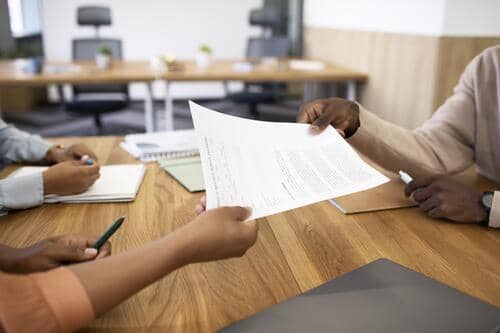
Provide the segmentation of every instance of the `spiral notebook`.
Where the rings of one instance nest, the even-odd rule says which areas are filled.
[[[196,134],[194,130],[180,130],[176,131],[161,132],[142,134],[135,134],[127,135],[121,145],[122,148],[138,159],[144,162],[148,162],[160,160],[184,157],[198,156],[199,154]]]

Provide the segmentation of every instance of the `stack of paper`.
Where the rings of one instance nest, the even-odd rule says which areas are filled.
[[[145,171],[145,166],[141,164],[136,164],[132,165],[118,165],[102,166],[100,170],[100,178],[85,192],[80,194],[63,196],[55,195],[46,196],[44,201],[47,203],[56,203],[60,202],[73,203],[106,202],[128,202],[134,200],[142,182]],[[16,171],[11,177],[19,177],[45,171],[48,167],[23,167]]]
[[[252,218],[258,218],[340,196],[368,189],[386,183],[389,179],[363,161],[343,138],[330,125],[323,133],[316,135],[310,133],[309,125],[293,123],[276,123],[244,119],[219,113],[190,102],[191,112],[198,137],[204,180],[207,196],[207,209],[237,205],[252,207]]]
[[[134,134],[126,136],[124,142],[121,143],[121,147],[132,155],[132,156],[145,162],[156,161],[160,159],[165,159],[183,157],[195,156],[199,154],[195,130],[179,130],[177,131],[162,132],[143,134]]]

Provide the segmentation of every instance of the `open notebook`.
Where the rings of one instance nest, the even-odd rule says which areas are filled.
[[[142,182],[145,171],[145,166],[141,164],[135,164],[131,165],[114,165],[102,166],[100,170],[101,177],[85,192],[80,194],[63,196],[53,195],[46,196],[44,201],[47,203],[59,203],[57,202],[74,203],[105,202],[128,202],[134,200]],[[33,167],[23,167],[14,172],[11,177],[20,177],[39,172],[43,172],[48,167]]]

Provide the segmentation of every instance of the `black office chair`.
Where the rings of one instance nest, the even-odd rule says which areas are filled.
[[[263,37],[256,37],[249,38],[247,42],[246,56],[250,61],[259,60],[266,57],[279,58],[288,57],[290,44],[287,36],[265,37],[272,32],[272,27],[276,25],[279,21],[279,16],[275,10],[267,8],[252,11],[250,15],[250,25],[258,25],[264,28]],[[251,83],[245,83],[244,88],[241,92],[232,93],[228,93],[226,98],[235,103],[248,105],[249,111],[253,117],[258,117],[259,114],[258,105],[262,103],[277,103],[287,95],[287,86],[285,83],[273,82],[253,82]]]
[[[92,115],[99,135],[103,133],[103,125],[101,119],[101,114],[123,110],[129,105],[129,98],[128,85],[124,84],[110,84],[108,85],[74,85],[72,88],[73,92],[73,96],[72,100],[65,103],[65,109],[70,112],[86,115]],[[101,47],[107,47],[111,52],[112,59],[122,59],[122,44],[120,40],[116,39],[104,39],[99,37],[99,27],[103,25],[111,25],[110,9],[103,7],[80,7],[78,10],[78,21],[79,25],[91,25],[95,27],[96,31],[96,38],[74,39],[72,42],[72,56],[73,60],[93,60]]]
[[[226,98],[235,103],[248,105],[249,110],[252,116],[257,117],[259,114],[258,105],[264,103],[276,103],[283,99],[287,93],[287,84],[278,82],[252,82],[250,83],[245,83],[243,91],[234,93],[227,94]],[[289,46],[289,41],[287,37],[272,37],[270,38],[249,38],[247,45],[247,57],[251,60],[258,60],[262,58],[269,57],[282,58],[288,56]]]

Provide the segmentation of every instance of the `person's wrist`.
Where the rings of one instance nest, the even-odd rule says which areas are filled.
[[[44,195],[52,194],[56,194],[54,192],[53,183],[52,179],[50,175],[47,171],[44,171],[42,174],[43,189]]]
[[[479,223],[485,226],[489,226],[489,218],[491,210],[492,203],[494,192],[488,191],[479,194],[479,205],[481,209],[482,213],[482,217]]]
[[[474,222],[479,224],[483,224],[487,226],[488,222],[489,211],[488,213],[485,208],[481,205],[479,205]]]
[[[167,243],[171,246],[175,248],[172,252],[175,252],[177,256],[176,260],[178,268],[193,263],[197,262],[197,249],[198,245],[195,239],[194,234],[190,229],[188,225],[187,225],[169,234],[166,238]]]
[[[485,208],[482,204],[481,202],[483,193],[481,192],[476,192],[472,198],[473,198],[474,209],[471,210],[472,212],[471,222],[478,224],[480,224],[485,220],[487,219],[488,215],[488,213]]]
[[[360,106],[359,104],[355,102],[350,102],[352,103],[351,108],[351,112],[352,112],[350,124],[349,128],[345,131],[346,137],[346,139],[351,137],[356,133],[360,126]]]

